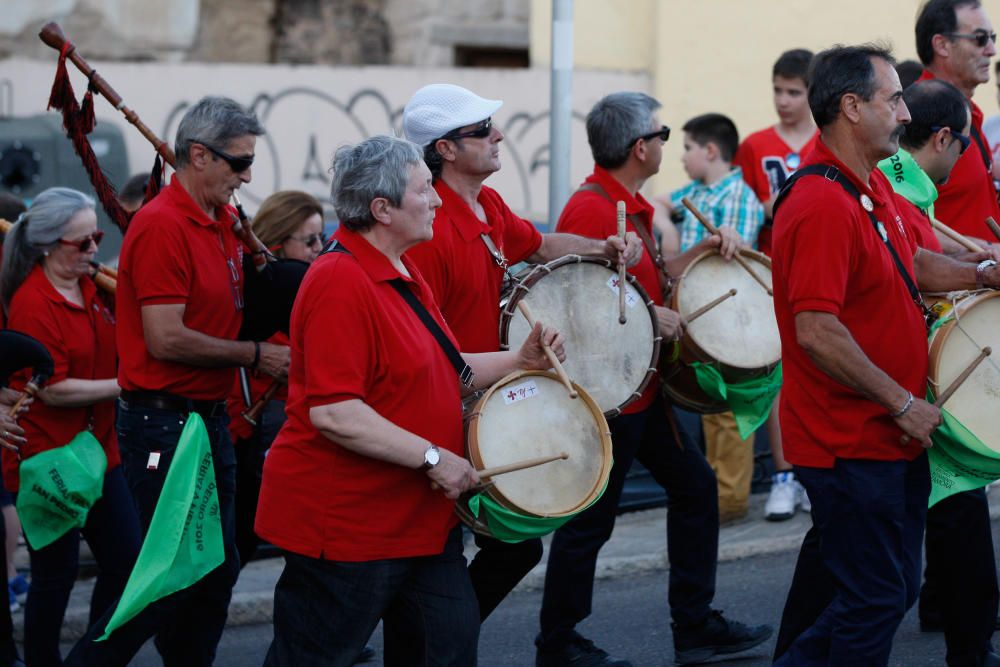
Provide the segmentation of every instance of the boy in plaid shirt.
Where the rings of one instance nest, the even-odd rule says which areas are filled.
[[[733,168],[732,162],[739,143],[738,129],[729,118],[712,112],[692,118],[683,126],[684,142],[683,166],[692,182],[670,194],[671,219],[678,220],[684,215],[680,226],[680,252],[697,244],[708,232],[680,202],[686,196],[719,230],[726,244],[727,239],[743,247],[754,247],[760,229],[764,222],[764,208],[754,191],[745,181],[739,167]],[[702,416],[707,458],[718,478],[720,519],[723,523],[742,518],[747,512],[753,465],[753,435],[745,441],[741,439],[732,412]]]

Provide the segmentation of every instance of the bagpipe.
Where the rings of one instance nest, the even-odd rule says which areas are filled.
[[[57,24],[50,21],[39,33],[40,40],[60,53],[55,79],[48,105],[62,112],[66,131],[83,163],[99,200],[113,222],[126,234],[130,218],[118,201],[115,191],[103,173],[86,137],[94,128],[93,93],[104,96],[154,147],[156,156],[143,203],[150,201],[160,189],[165,164],[175,167],[175,156],[169,145],[158,137],[125,102],[109,83],[82,57]],[[234,192],[233,197],[233,230],[250,252],[244,253],[244,311],[239,340],[265,341],[279,331],[288,332],[292,306],[308,265],[304,262],[275,257],[252,231],[251,222]],[[88,89],[82,105],[77,103],[66,68],[67,59],[88,78]],[[113,294],[117,285],[117,273],[114,269],[95,263],[93,278],[99,287]],[[251,407],[244,415],[251,423],[280,383],[276,381],[273,389],[265,393],[266,399]]]
[[[51,355],[42,343],[32,337],[14,330],[6,329],[0,331],[0,387],[4,387],[8,384],[10,376],[25,368],[32,368],[32,377],[25,386],[23,393],[10,412],[10,416],[16,416],[25,401],[30,397],[34,397],[44,384],[54,374],[54,362]]]

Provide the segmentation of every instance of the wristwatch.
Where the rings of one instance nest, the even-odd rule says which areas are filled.
[[[440,452],[438,446],[431,445],[424,451],[424,460],[420,470],[425,471],[429,470],[435,467],[440,461]]]
[[[976,285],[977,289],[985,289],[984,279],[985,277],[985,272],[989,267],[997,265],[996,260],[988,259],[978,263],[976,270]]]

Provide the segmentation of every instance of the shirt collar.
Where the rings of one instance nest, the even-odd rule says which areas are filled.
[[[484,207],[487,222],[480,221],[473,211],[463,199],[440,178],[434,181],[434,187],[442,201],[442,205],[436,213],[435,218],[448,217],[462,238],[467,242],[475,241],[483,233],[489,234],[493,228],[489,221],[496,217],[497,212],[488,199],[483,196],[484,186],[476,200]]]
[[[698,187],[706,190],[711,194],[717,194],[731,187],[734,182],[742,179],[742,171],[740,167],[734,167],[721,179],[713,184],[708,185],[700,181],[696,182]]]
[[[335,233],[334,238],[348,250],[374,282],[385,282],[401,278],[406,281],[412,282],[413,280],[399,273],[386,256],[359,233],[352,231],[341,225]],[[414,266],[404,254],[402,261],[412,276],[415,272]]]
[[[613,202],[624,201],[626,205],[626,213],[630,215],[645,213],[652,218],[654,210],[651,204],[637,191],[635,197],[616,179],[605,169],[595,164],[593,174],[586,179],[585,183],[594,183],[601,186]]]
[[[863,195],[868,195],[876,206],[886,206],[892,191],[885,177],[877,167],[872,169],[869,179],[871,184],[862,182],[854,172],[850,169],[830,150],[821,137],[818,137],[814,149],[807,158],[806,163],[811,164],[828,164],[837,168],[859,191]]]
[[[68,300],[58,291],[45,274],[41,262],[32,269],[23,285],[31,285],[37,288],[44,297],[51,302],[74,310],[86,310],[96,295],[96,287],[92,280],[86,277],[80,277],[79,283],[84,303],[83,307]]]
[[[217,207],[215,211],[215,219],[208,217],[204,212],[194,201],[175,174],[171,178],[169,185],[164,192],[178,211],[190,220],[201,226],[208,227],[219,225],[220,221],[224,221],[230,218],[230,208],[226,206]]]

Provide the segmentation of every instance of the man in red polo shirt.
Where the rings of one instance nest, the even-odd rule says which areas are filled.
[[[894,633],[918,591],[922,535],[930,485],[927,458],[923,450],[940,421],[939,409],[922,400],[927,376],[926,328],[918,290],[968,289],[977,284],[977,267],[919,249],[899,213],[892,189],[876,163],[899,150],[899,137],[910,118],[890,53],[875,46],[836,47],[815,56],[808,102],[822,135],[813,153],[776,202],[773,267],[775,308],[782,342],[785,383],[780,414],[786,455],[812,499],[813,526],[803,542],[779,631],[775,665],[826,664],[887,665]],[[993,266],[980,276],[990,285],[1000,282],[1000,272]],[[886,331],[892,331],[892,345],[886,343]]]
[[[1000,209],[992,176],[991,148],[982,130],[983,113],[971,98],[976,87],[990,80],[990,59],[996,55],[996,36],[989,17],[979,0],[932,0],[922,7],[915,29],[918,56],[926,69],[919,80],[940,79],[952,84],[966,96],[971,110],[970,145],[957,162],[947,182],[939,188],[933,212],[937,218],[963,234],[982,240],[994,238],[985,222],[987,215],[1000,222]],[[927,565],[919,608],[922,630],[944,630],[950,665],[978,664],[978,656],[990,649],[990,637],[996,625],[1000,594],[997,578],[988,502],[984,488],[951,495],[928,511],[926,542]]]
[[[332,195],[340,224],[335,245],[312,265],[301,287],[292,315],[292,357],[286,422],[266,459],[256,526],[258,535],[287,551],[285,568],[275,588],[273,641],[264,664],[269,666],[350,665],[380,620],[384,622],[386,664],[468,666],[476,663],[479,612],[463,557],[462,533],[454,511],[454,498],[480,481],[464,454],[460,376],[468,389],[486,386],[516,368],[548,368],[539,343],[544,338],[562,358],[562,338],[538,325],[520,351],[461,354],[425,280],[404,251],[434,235],[434,210],[441,205],[419,147],[399,138],[379,136],[336,151]]]
[[[540,234],[532,224],[511,211],[497,192],[483,182],[500,168],[499,146],[504,136],[490,119],[503,102],[485,99],[460,86],[433,83],[418,90],[404,108],[403,127],[406,137],[423,148],[425,161],[434,177],[434,188],[443,202],[435,217],[434,239],[416,247],[408,254],[426,279],[463,352],[491,352],[499,349],[500,296],[506,268],[523,261],[547,262],[567,254],[606,257],[616,262],[623,251],[628,265],[634,264],[641,256],[641,244],[634,234],[628,235],[627,246],[616,237],[596,241],[569,234]],[[475,539],[480,549],[469,568],[483,620],[539,560],[543,550],[539,539],[511,544],[476,534]]]
[[[205,97],[189,109],[179,123],[175,144],[176,171],[168,187],[137,213],[124,240],[120,262],[117,301],[120,400],[117,426],[123,467],[146,534],[188,413],[197,412],[203,417],[210,441],[222,523],[225,562],[196,583],[151,605],[106,640],[96,643],[112,613],[97,621],[70,656],[69,663],[84,665],[125,665],[150,636],[156,635],[156,646],[167,665],[211,665],[225,624],[232,588],[240,569],[234,538],[235,460],[224,403],[234,380],[234,367],[253,366],[277,378],[287,374],[288,347],[235,340],[243,317],[242,241],[233,231],[233,216],[226,204],[234,191],[249,180],[256,138],[265,132],[255,115],[228,98]]]

